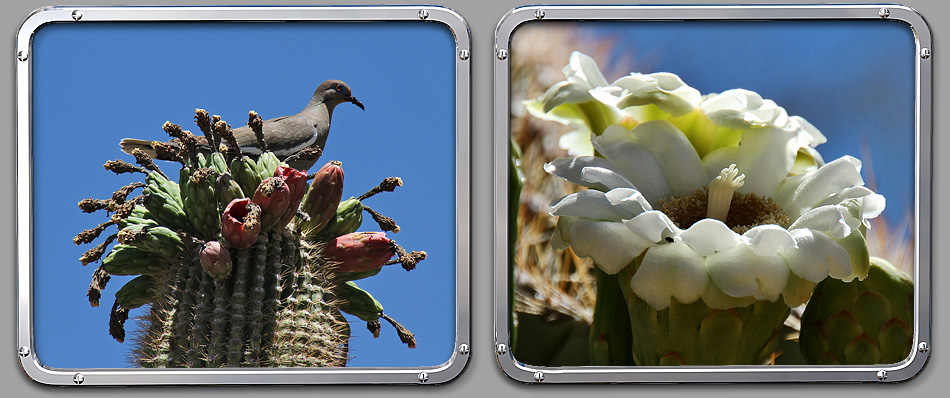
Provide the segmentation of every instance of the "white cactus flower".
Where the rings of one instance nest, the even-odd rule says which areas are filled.
[[[829,276],[847,281],[866,276],[869,262],[863,230],[868,220],[881,214],[886,199],[866,188],[860,174],[861,162],[848,155],[825,164],[811,146],[825,141],[820,132],[801,118],[788,117],[784,110],[754,93],[738,90],[706,98],[700,106],[710,121],[738,137],[705,147],[702,155],[695,144],[712,142],[690,130],[691,125],[665,120],[645,121],[632,128],[611,124],[600,134],[590,134],[590,143],[598,155],[556,159],[544,167],[548,173],[589,188],[557,200],[552,205],[551,214],[560,218],[552,242],[558,248],[572,247],[577,256],[590,257],[601,270],[612,275],[629,266],[637,269],[630,282],[633,293],[657,310],[668,308],[672,299],[688,304],[701,299],[711,308],[724,309],[746,306],[757,300],[783,300],[791,308],[807,302],[815,283]]]
[[[567,125],[575,129],[559,138],[559,146],[573,156],[592,156],[595,150],[588,137],[593,133],[599,137],[609,125],[618,124],[629,129],[643,123],[655,120],[667,120],[682,131],[704,161],[708,153],[723,148],[734,148],[715,155],[713,163],[717,166],[734,151],[744,130],[766,127],[783,130],[798,137],[788,145],[796,145],[802,151],[799,173],[822,164],[821,156],[812,148],[826,141],[825,137],[813,126],[800,117],[788,115],[784,109],[754,92],[740,89],[704,96],[697,90],[687,85],[676,74],[663,72],[647,74],[632,73],[608,84],[593,58],[576,51],[571,54],[569,62],[563,69],[566,80],[555,84],[539,98],[523,102],[529,112],[537,117]]]

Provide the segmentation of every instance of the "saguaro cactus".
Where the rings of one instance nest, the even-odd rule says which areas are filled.
[[[350,327],[339,311],[356,314],[378,336],[381,317],[394,325],[401,340],[412,348],[416,345],[412,333],[383,313],[381,304],[351,281],[377,274],[381,266],[400,263],[409,271],[426,256],[424,252],[407,252],[381,232],[371,232],[374,254],[371,263],[363,262],[357,273],[344,267],[350,258],[359,258],[360,245],[340,245],[327,249],[327,243],[342,240],[361,226],[363,210],[368,210],[384,230],[399,230],[393,221],[362,205],[362,201],[380,191],[391,191],[403,182],[390,177],[364,195],[341,203],[343,174],[340,162],[330,161],[309,186],[306,172],[290,168],[269,151],[255,159],[241,154],[228,124],[197,109],[196,122],[210,142],[227,142],[212,152],[198,146],[194,135],[169,122],[162,127],[174,139],[171,143],[153,142],[154,158],[179,162],[181,167],[177,184],[154,164],[153,157],[138,149],[134,154],[138,166],[119,160],[107,162],[105,168],[116,173],[146,173],[145,183],[135,183],[117,190],[109,200],[85,199],[78,204],[84,212],[108,210],[111,219],[76,236],[75,244],[90,243],[114,224],[120,231],[80,256],[84,266],[105,256],[95,272],[87,295],[95,307],[111,275],[139,275],[118,290],[110,319],[110,334],[121,343],[125,340],[125,325],[129,310],[149,305],[133,350],[135,364],[144,367],[308,367],[345,366]],[[143,187],[143,194],[130,199],[131,191]],[[254,128],[259,117],[252,111],[249,123]]]

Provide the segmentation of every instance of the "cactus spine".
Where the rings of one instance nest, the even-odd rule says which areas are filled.
[[[95,307],[111,275],[140,275],[117,291],[110,322],[110,334],[120,342],[125,340],[124,324],[130,309],[149,305],[133,350],[134,364],[143,367],[317,367],[346,366],[349,328],[339,310],[355,306],[347,300],[355,286],[351,272],[337,274],[340,263],[323,254],[326,243],[361,226],[361,198],[340,203],[342,172],[339,162],[327,163],[335,169],[332,185],[319,178],[308,189],[306,173],[289,168],[269,151],[254,160],[241,154],[239,148],[220,146],[221,152],[202,153],[210,148],[199,147],[197,137],[168,122],[163,127],[179,146],[153,141],[157,159],[181,162],[179,183],[170,180],[142,150],[134,153],[139,167],[119,160],[107,162],[106,169],[118,173],[146,173],[145,181],[120,188],[110,200],[85,199],[79,203],[84,213],[104,209],[113,213],[109,221],[77,235],[75,243],[90,243],[113,224],[121,230],[81,256],[84,265],[105,256],[94,274],[88,295]],[[408,253],[379,232],[389,255],[359,277],[373,276],[384,265],[401,263],[407,271],[426,255],[422,252]],[[235,143],[229,125],[197,109],[197,125],[215,142]],[[401,339],[414,348],[413,334],[384,314],[380,305],[378,315],[361,317],[376,334],[380,317],[392,321]],[[309,200],[307,211],[297,211],[305,195],[322,200]],[[144,188],[141,196],[125,200],[135,188]],[[310,221],[307,213],[322,215],[316,223]],[[119,241],[107,254],[106,247],[115,240]],[[353,249],[337,246],[338,253]]]

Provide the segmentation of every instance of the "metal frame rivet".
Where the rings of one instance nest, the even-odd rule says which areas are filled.
[[[71,15],[72,17],[75,21],[79,21],[83,16],[82,12],[79,10],[74,10]]]
[[[927,342],[920,342],[918,345],[918,351],[921,353],[927,353],[929,350],[929,346]]]
[[[507,345],[503,344],[498,344],[496,345],[496,349],[495,351],[497,355],[504,355],[507,353],[508,349]]]
[[[536,19],[543,19],[545,16],[545,12],[544,10],[539,8],[535,10],[534,15]]]
[[[539,383],[543,381],[544,379],[544,375],[541,371],[534,373],[534,380]]]
[[[78,385],[83,383],[84,382],[84,378],[83,374],[79,373],[76,373],[73,378],[74,383]]]
[[[20,357],[26,357],[30,355],[31,351],[29,347],[27,346],[22,346],[18,348],[18,353]]]
[[[28,58],[28,54],[26,51],[22,51],[22,50],[17,52],[17,59],[20,61],[26,61]]]
[[[884,381],[887,377],[887,373],[886,371],[882,369],[877,372],[877,377],[880,381]]]
[[[879,11],[879,15],[880,17],[885,19],[889,17],[890,13],[889,9],[885,8],[881,8]]]
[[[466,356],[470,354],[470,346],[467,344],[461,344],[458,348],[458,353],[462,355],[466,355]]]
[[[429,12],[425,9],[420,9],[417,14],[420,19],[424,20],[428,18],[429,14]]]
[[[428,381],[429,377],[427,372],[420,372],[418,375],[418,379],[421,383],[425,383]]]
[[[931,56],[931,52],[929,48],[922,48],[919,53],[920,57],[923,59],[927,59]]]
[[[503,61],[507,59],[508,55],[508,54],[507,50],[503,49],[499,49],[497,52],[497,57],[498,59]]]
[[[459,58],[464,61],[469,59],[470,57],[470,51],[466,49],[463,49],[459,51]]]

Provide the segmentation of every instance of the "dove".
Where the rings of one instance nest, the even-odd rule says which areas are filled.
[[[332,112],[337,105],[349,101],[365,111],[364,105],[352,95],[350,87],[341,80],[327,80],[319,85],[306,107],[297,114],[275,118],[263,121],[263,138],[268,150],[274,153],[279,159],[283,160],[307,148],[325,148],[330,129]],[[235,138],[243,153],[250,155],[260,155],[262,151],[253,131],[248,125],[233,129]],[[155,153],[149,140],[126,138],[120,141],[120,146],[123,152],[131,154],[134,149],[141,149],[154,158]],[[298,170],[310,169],[320,156],[310,156],[291,161],[288,165]],[[213,151],[204,136],[198,136],[199,149],[206,152]]]

